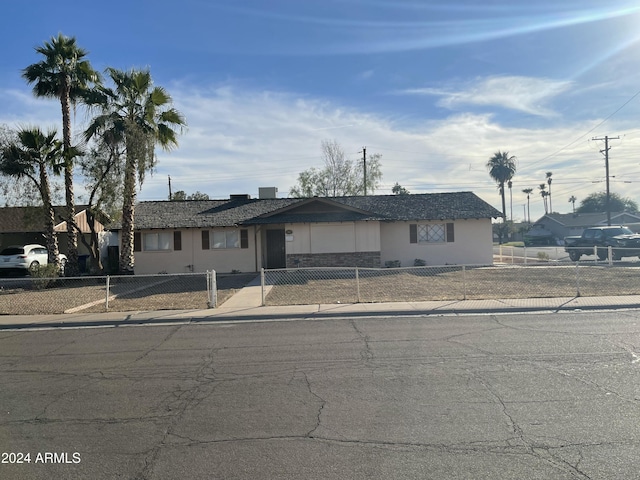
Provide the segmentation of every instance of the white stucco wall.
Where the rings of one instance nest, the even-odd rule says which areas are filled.
[[[415,259],[424,259],[428,265],[461,264],[492,264],[493,258],[491,223],[489,219],[474,220],[455,220],[455,241],[450,243],[410,244],[409,225],[416,222],[353,222],[318,224],[286,224],[285,229],[294,232],[288,235],[285,245],[287,254],[331,253],[381,251],[381,267],[386,261],[399,260],[402,266],[413,266]],[[253,227],[248,227],[249,249],[235,248],[202,250],[201,229],[181,230],[182,250],[150,251],[135,252],[135,273],[140,274],[204,272],[213,269],[221,273],[234,271],[249,272],[260,271],[262,254],[256,255],[256,251],[261,252],[260,236]],[[169,232],[174,230],[159,230]]]
[[[204,272],[212,269],[224,274],[235,270],[243,272],[253,272],[259,270],[260,265],[256,266],[255,243],[254,227],[248,227],[248,234],[249,248],[244,249],[240,248],[212,249],[202,250],[202,234],[200,229],[181,230],[182,244],[182,250],[178,251],[173,250],[173,230],[153,230],[171,232],[171,250],[135,252],[135,274],[155,274],[161,272],[176,273]]]
[[[435,243],[423,244],[418,243],[414,244],[410,243],[410,223],[430,223],[428,222],[397,222],[381,223],[381,260],[383,266],[386,261],[400,260],[402,266],[414,266],[414,259],[424,259],[428,265],[463,264],[491,264],[493,260],[492,235],[491,221],[487,219],[473,220],[454,220],[454,242]],[[448,223],[452,220],[446,221],[432,223]]]
[[[308,254],[380,251],[380,226],[379,222],[355,222],[304,224],[287,224],[284,230],[294,232],[287,236],[286,249],[286,254]]]

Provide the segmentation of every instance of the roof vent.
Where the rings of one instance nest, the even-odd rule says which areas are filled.
[[[230,196],[230,200],[247,200],[251,198],[249,194],[231,194]]]
[[[259,187],[259,198],[262,199],[273,199],[277,198],[277,194],[278,190],[277,187]]]

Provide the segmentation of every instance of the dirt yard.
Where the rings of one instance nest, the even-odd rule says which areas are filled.
[[[334,270],[296,270],[267,272],[267,282],[272,288],[266,299],[268,305],[326,304],[337,303],[480,299],[565,297],[584,296],[640,294],[640,268],[636,266],[581,266],[567,265],[520,266],[465,268],[457,266],[416,269],[399,269],[360,270],[357,284],[354,269]],[[106,287],[104,278],[89,277],[76,279],[0,279],[0,315],[73,313],[97,313],[106,311]],[[157,276],[111,277],[108,311],[139,311],[177,309],[208,309],[208,295],[205,275]],[[258,275],[257,274],[218,275],[218,307]]]
[[[88,277],[75,279],[0,279],[0,315],[75,313],[101,313],[106,311],[106,290],[105,279],[101,277]],[[108,311],[139,311],[177,309],[208,309],[208,297],[206,279],[204,275],[173,276],[147,276],[111,277]],[[232,274],[217,276],[217,297],[219,305],[256,277],[256,274]]]

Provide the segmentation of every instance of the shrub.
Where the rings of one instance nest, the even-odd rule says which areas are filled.
[[[540,250],[537,254],[537,256],[538,260],[543,261],[548,261],[550,257],[549,257],[548,253],[541,251]]]
[[[32,283],[34,289],[42,289],[50,287],[54,285],[59,275],[59,270],[57,266],[53,264],[48,264],[46,265],[41,265],[38,267],[30,270],[31,277],[35,279]]]

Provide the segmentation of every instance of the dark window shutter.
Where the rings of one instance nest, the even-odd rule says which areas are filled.
[[[209,231],[207,230],[203,230],[202,233],[202,248],[203,250],[207,250],[210,248],[209,235]]]
[[[181,231],[174,231],[173,233],[174,247],[174,251],[179,251],[182,249],[181,246]]]
[[[454,242],[454,223],[447,223],[446,226],[446,241],[449,242]]]
[[[142,244],[141,233],[139,232],[134,232],[134,252],[138,252],[142,251]]]
[[[417,243],[417,224],[411,224],[409,225],[410,229],[410,243]]]
[[[246,229],[241,229],[240,232],[240,247],[244,249],[249,248],[249,243],[248,230]]]

